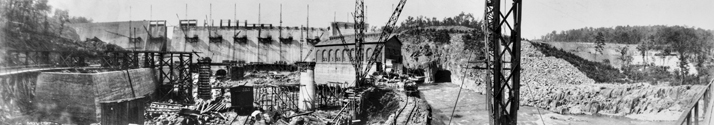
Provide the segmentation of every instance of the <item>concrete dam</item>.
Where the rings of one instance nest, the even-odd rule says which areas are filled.
[[[76,32],[81,40],[88,40],[93,39],[117,45],[127,50],[148,51],[172,51],[197,52],[197,56],[202,57],[209,57],[218,62],[225,60],[242,61],[248,63],[252,62],[269,63],[283,62],[292,63],[299,61],[314,61],[314,43],[328,39],[331,35],[330,28],[326,28],[294,26],[277,26],[270,24],[249,24],[245,22],[240,22],[234,21],[231,23],[227,20],[216,21],[221,25],[203,26],[196,26],[196,20],[181,20],[179,26],[167,26],[164,20],[145,20],[141,21],[107,22],[75,24],[70,25]]]

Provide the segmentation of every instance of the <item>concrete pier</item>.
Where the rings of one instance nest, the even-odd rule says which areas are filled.
[[[300,111],[309,111],[314,109],[315,108],[315,104],[314,100],[316,96],[316,87],[314,77],[314,69],[315,63],[313,62],[300,62],[298,64],[300,72],[300,91],[298,103],[298,107]]]
[[[140,69],[134,69],[113,71],[94,73],[74,73],[52,72],[41,72],[37,78],[37,82],[34,102],[37,107],[38,112],[43,113],[47,116],[40,119],[47,121],[60,121],[61,116],[68,116],[73,123],[86,124],[99,122],[101,112],[99,102],[106,101],[147,96],[153,93],[156,87],[154,69],[146,68]]]

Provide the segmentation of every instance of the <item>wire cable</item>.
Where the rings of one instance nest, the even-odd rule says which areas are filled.
[[[137,97],[136,96],[134,88],[130,74],[129,69],[125,69],[126,75],[128,79],[128,82],[130,86],[132,93],[133,97]]]
[[[544,122],[544,120],[541,113],[539,108],[537,107],[535,107],[537,110],[542,123],[544,124],[542,125],[546,125]]]
[[[463,86],[466,83],[464,83],[466,75],[465,75],[468,70],[468,66],[466,71],[465,69],[462,74],[461,84],[459,88],[459,89],[454,105],[450,116],[448,117],[450,117],[449,122],[448,124],[450,125],[451,122],[453,118],[456,108],[457,105],[460,98],[460,96]],[[472,55],[473,54],[469,55],[469,57],[467,61],[472,60],[470,59],[474,56]]]

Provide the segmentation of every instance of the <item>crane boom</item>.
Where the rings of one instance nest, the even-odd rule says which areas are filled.
[[[353,66],[353,67],[357,67],[357,66],[359,63],[355,61],[355,60],[349,47],[348,46],[348,45],[342,33],[341,34],[341,30],[335,26],[336,27],[335,29],[339,35],[339,37],[342,42],[344,49],[344,50],[348,50],[347,56],[348,54],[348,58],[350,62]],[[360,70],[355,70],[358,71]]]
[[[389,39],[389,35],[391,35],[394,30],[394,28],[399,17],[407,0],[400,0],[400,1],[393,12],[392,15],[389,20],[386,24],[382,29],[382,31],[378,40],[380,40],[377,42],[385,42]],[[364,78],[376,61],[377,57],[379,57],[380,54],[384,46],[383,44],[387,44],[385,43],[381,44],[377,44],[374,51],[368,60],[367,67],[364,69],[363,74],[360,74],[360,78]]]

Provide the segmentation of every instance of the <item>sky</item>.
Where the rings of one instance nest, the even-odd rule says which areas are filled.
[[[199,0],[50,0],[49,4],[55,9],[68,10],[70,15],[88,17],[97,22],[105,22],[139,20],[167,20],[168,25],[177,25],[179,19],[198,19],[201,25],[205,19],[214,19],[217,26],[219,19],[236,19],[242,22],[246,20],[250,23],[269,23],[276,26],[280,24],[280,7],[282,3],[282,26],[293,26],[308,25],[308,18],[310,27],[328,27],[331,21],[352,21],[350,13],[354,12],[354,0],[348,0]],[[631,25],[681,25],[714,30],[714,0],[523,0],[522,36],[529,39],[537,38],[549,32],[588,27],[609,27]],[[441,19],[454,16],[462,12],[471,13],[478,19],[482,19],[484,10],[484,0],[411,0],[406,3],[400,17],[400,21],[409,16],[419,16],[434,17]],[[399,0],[364,0],[366,8],[366,22],[373,26],[383,26],[387,21]]]

